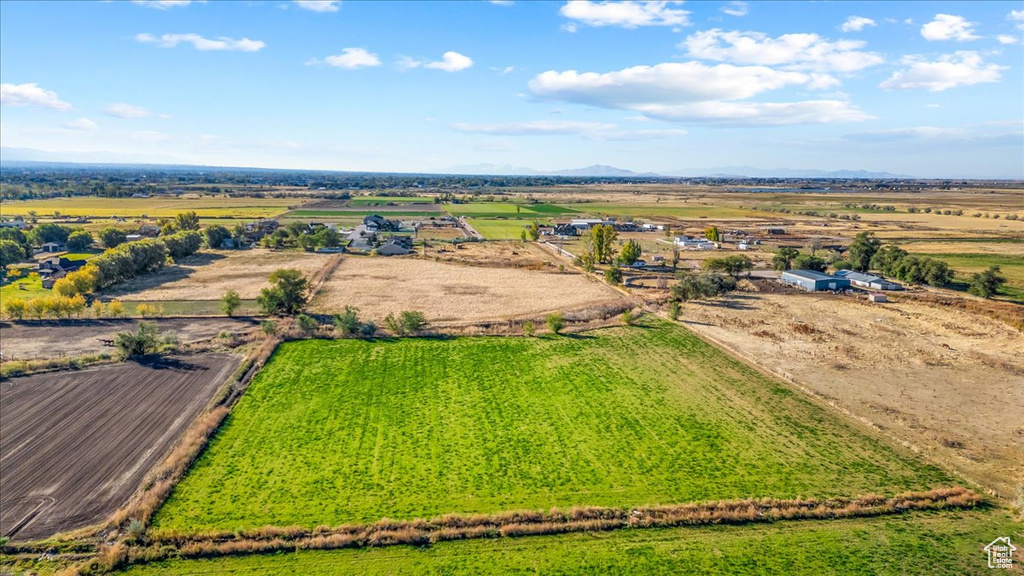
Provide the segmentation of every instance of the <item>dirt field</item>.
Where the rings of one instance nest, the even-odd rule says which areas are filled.
[[[240,251],[206,251],[184,260],[178,264],[118,285],[111,290],[105,292],[103,296],[145,301],[192,300],[219,300],[229,288],[237,291],[242,299],[253,299],[257,297],[261,289],[268,286],[267,279],[275,270],[283,268],[294,268],[311,277],[327,264],[334,255],[289,251],[274,251],[256,249]]]
[[[555,311],[566,311],[621,301],[622,297],[615,291],[578,273],[545,272],[534,270],[463,265],[416,258],[348,257],[331,275],[313,301],[313,310],[323,313],[339,312],[346,305],[356,306],[365,318],[379,320],[389,313],[410,310],[421,310],[431,321],[457,321],[496,320],[544,314]]]
[[[3,399],[0,410],[0,461],[3,471],[0,482],[0,534],[22,540],[43,538],[58,532],[77,529],[102,521],[132,494],[150,468],[159,460],[237,366],[238,359],[224,354],[170,359],[160,366],[146,366],[130,363],[79,371],[47,374],[14,379],[0,383]]]
[[[118,332],[137,329],[140,319],[108,319],[101,320],[0,322],[0,342],[5,360],[24,360],[100,354],[104,352],[112,353],[115,349],[103,345],[100,339],[113,339]],[[243,319],[225,318],[204,319],[170,318],[144,320],[156,325],[158,332],[175,334],[180,343],[189,343],[213,338],[223,331],[240,332],[256,328],[257,322]]]
[[[682,318],[690,328],[727,346],[753,362],[784,375],[824,399],[912,445],[1010,500],[1015,499],[1024,477],[1024,401],[1024,337],[1005,323],[971,313],[903,298],[887,304],[873,304],[852,297],[825,295],[746,294],[729,297],[720,304],[686,304]]]

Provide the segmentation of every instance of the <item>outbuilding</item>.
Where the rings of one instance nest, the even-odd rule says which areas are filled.
[[[810,270],[789,270],[782,273],[781,277],[781,281],[787,284],[798,286],[809,292],[818,291],[833,291],[846,289],[850,287],[850,281],[847,279],[829,275]]]
[[[835,275],[839,277],[848,279],[853,286],[878,290],[902,290],[902,285],[898,283],[889,281],[881,277],[877,276],[844,269],[836,272]]]

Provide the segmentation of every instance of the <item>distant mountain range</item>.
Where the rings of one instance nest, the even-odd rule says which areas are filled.
[[[518,166],[489,164],[466,165],[449,168],[450,173],[457,174],[486,175],[505,175],[509,176],[522,175],[576,176],[587,177],[678,177],[741,178],[855,178],[871,179],[910,178],[912,176],[883,172],[876,172],[860,170],[844,170],[830,171],[807,169],[764,169],[752,167],[727,167],[679,170],[656,173],[649,172],[641,173],[606,165],[594,165],[583,168],[546,171],[539,171],[531,168]]]
[[[743,166],[737,167],[733,166],[701,169],[688,169],[659,172],[638,172],[606,165],[593,165],[582,168],[544,171],[522,166],[490,164],[454,166],[436,174],[456,174],[490,176],[555,176],[612,178],[619,177],[655,178],[661,177],[718,178],[765,178],[884,179],[913,178],[907,175],[859,170],[844,170],[830,171],[807,169],[791,169],[787,168],[767,169]],[[0,152],[0,162],[7,163],[27,162],[58,163],[151,165],[168,165],[183,166],[179,160],[168,157],[154,158],[150,156],[143,157],[130,154],[117,154],[102,152],[53,152],[22,148],[1,147]]]

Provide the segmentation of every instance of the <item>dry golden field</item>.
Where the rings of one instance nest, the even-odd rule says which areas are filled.
[[[288,251],[273,251],[262,249],[241,251],[205,251],[156,272],[118,285],[103,295],[142,301],[203,300],[219,300],[227,290],[236,290],[242,299],[253,299],[257,297],[261,289],[269,286],[267,279],[275,270],[294,267],[310,278],[323,268],[336,255]]]
[[[414,257],[347,257],[329,277],[313,300],[312,310],[322,313],[334,313],[349,305],[357,307],[363,317],[378,321],[388,314],[408,310],[422,311],[430,321],[464,321],[499,320],[571,310],[621,301],[623,297],[616,291],[584,275],[572,272],[560,273],[508,267],[479,266],[442,262]]]
[[[851,296],[747,293],[727,297],[718,303],[685,304],[682,319],[689,328],[726,346],[752,362],[789,378],[815,395],[911,445],[1011,500],[1024,480],[1024,402],[1024,337],[1007,323],[951,307],[940,307],[905,296],[893,296],[894,302],[876,305]]]

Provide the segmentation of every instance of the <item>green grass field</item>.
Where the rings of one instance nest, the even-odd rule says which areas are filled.
[[[653,203],[609,203],[587,202],[589,203],[573,204],[572,208],[577,211],[595,217],[612,217],[655,218],[662,217],[688,219],[705,217],[710,219],[717,218],[738,218],[761,217],[765,215],[752,209],[742,209],[737,206],[702,204],[695,202],[685,204],[677,202]]]
[[[533,222],[535,218],[526,217],[520,218],[509,217],[500,219],[486,218],[468,218],[468,223],[488,240],[520,240],[522,232],[526,226]],[[541,224],[551,223],[543,217],[538,215],[536,219]]]
[[[424,218],[445,216],[442,212],[436,211],[417,211],[413,210],[405,211],[389,211],[383,212],[375,211],[370,207],[363,209],[356,208],[345,210],[298,210],[290,211],[282,216],[294,219],[327,218],[334,217],[348,217],[357,216],[361,219],[363,216],[373,214],[380,214],[388,218],[411,217]]]
[[[14,201],[3,201],[4,216],[28,215],[30,211],[36,212],[39,217],[50,217],[55,211],[64,216],[123,217],[172,217],[180,212],[195,211],[200,217],[263,218],[278,215],[305,202],[304,199],[286,198],[212,197],[187,197],[159,196],[147,198],[114,198],[77,196],[69,198],[54,198],[42,200]]]
[[[17,298],[27,301],[36,298],[53,296],[53,291],[42,287],[42,279],[35,273],[31,273],[24,276],[18,277],[8,275],[3,277],[2,287],[0,287],[0,299]]]
[[[559,215],[567,217],[575,214],[577,210],[553,204],[535,204],[504,202],[475,202],[462,204],[448,204],[444,206],[446,211],[453,215],[477,218],[518,218],[533,219],[544,218]]]
[[[192,530],[249,528],[267,525],[318,525],[433,516],[449,512],[487,512],[582,505],[621,506],[760,496],[792,497],[888,493],[951,484],[948,475],[839,420],[828,411],[712,347],[681,327],[653,321],[649,326],[608,329],[574,337],[421,339],[370,342],[349,340],[284,343],[249,388],[224,427],[157,516],[155,527]]]
[[[998,511],[972,511],[968,512],[908,514],[904,516],[811,522],[784,522],[768,525],[724,526],[619,531],[522,538],[441,543],[425,548],[403,547],[357,550],[313,551],[203,560],[171,561],[128,569],[129,576],[251,574],[329,576],[347,574],[379,575],[402,574],[650,574],[824,575],[837,574],[945,575],[978,574],[988,571],[983,546],[999,535],[1008,535],[1015,542],[1024,537],[1022,526]]]
[[[346,202],[351,206],[358,206],[379,205],[391,203],[398,205],[411,204],[433,204],[434,199],[431,197],[392,197],[370,196],[364,197],[355,197]]]

